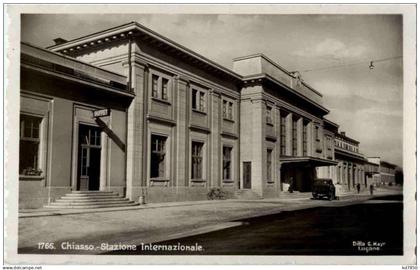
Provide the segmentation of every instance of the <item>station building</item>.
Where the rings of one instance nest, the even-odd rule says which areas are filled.
[[[391,163],[386,161],[381,160],[380,163],[380,170],[381,184],[384,185],[395,185],[396,183],[395,175],[396,173],[397,165]]]
[[[19,160],[19,208],[38,208],[73,190],[88,190],[111,189],[122,193],[125,186],[125,180],[127,121],[127,110],[134,97],[133,93],[127,91],[125,76],[93,66],[75,59],[27,44],[21,43],[20,117]],[[111,112],[100,119],[93,116],[94,111],[105,107]]]
[[[358,142],[338,133],[338,125],[323,118],[330,112],[322,104],[322,95],[301,79],[298,73],[289,72],[262,53],[233,59],[233,70],[228,69],[182,46],[137,23],[133,22],[69,41],[59,38],[55,40],[56,44],[46,50],[22,43],[21,78],[20,208],[34,208],[52,202],[71,191],[114,191],[136,202],[141,196],[149,202],[205,200],[210,189],[217,187],[226,190],[229,196],[263,198],[280,196],[291,186],[296,191],[310,191],[314,179],[323,175],[336,176],[337,182],[349,189],[359,182],[363,182],[363,156],[357,152]]]
[[[359,142],[347,136],[345,132],[340,132],[335,134],[335,159],[338,163],[336,170],[336,182],[340,190],[345,191],[350,191],[355,189],[358,183],[362,189],[369,187],[365,175],[365,157],[359,151]]]
[[[365,160],[365,173],[368,186],[373,185],[373,186],[377,186],[380,184],[381,180],[380,169],[379,171],[380,165],[380,157],[367,157]]]

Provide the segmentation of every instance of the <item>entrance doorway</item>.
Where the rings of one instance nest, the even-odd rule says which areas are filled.
[[[243,162],[243,188],[246,189],[251,189],[251,162]]]
[[[100,180],[100,168],[101,146],[101,129],[97,127],[81,124],[79,124],[79,134],[78,157],[78,178],[77,189],[82,191],[85,190],[99,190]]]

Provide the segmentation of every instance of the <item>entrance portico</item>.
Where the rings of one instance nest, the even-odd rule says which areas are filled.
[[[312,184],[316,176],[316,167],[330,166],[337,165],[337,162],[332,160],[314,157],[280,157],[280,174],[281,186],[283,189],[283,183],[292,184],[293,190],[303,192],[308,192],[312,190]]]

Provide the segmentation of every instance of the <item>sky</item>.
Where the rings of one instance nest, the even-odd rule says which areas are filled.
[[[402,56],[402,17],[398,15],[282,15],[188,14],[26,14],[21,16],[21,37],[23,41],[43,47],[52,45],[54,38],[61,37],[68,40],[130,22],[136,21],[153,30],[228,68],[232,69],[232,58],[257,53],[263,53],[289,71],[301,71],[303,80],[323,94],[323,105],[331,111],[326,118],[339,124],[341,131],[345,131],[348,136],[360,142],[360,151],[366,156],[379,156],[384,160],[402,166],[403,94],[403,60],[399,58],[374,63],[374,69],[369,68],[370,61]]]

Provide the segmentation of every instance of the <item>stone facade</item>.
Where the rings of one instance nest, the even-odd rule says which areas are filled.
[[[126,163],[126,110],[134,96],[126,90],[126,77],[26,44],[21,44],[20,140],[19,208],[37,208],[58,198],[72,190],[82,190],[90,185],[93,189],[93,182],[89,183],[88,174],[95,174],[96,189],[105,190],[114,190],[123,194],[126,187],[125,167]],[[94,111],[104,109],[104,103],[109,113],[99,118],[93,117]],[[89,157],[95,159],[89,164]],[[83,158],[83,163],[78,163]]]
[[[338,163],[335,169],[335,182],[339,190],[344,191],[348,191],[355,190],[359,183],[361,190],[368,188],[369,186],[365,173],[365,159],[363,155],[359,151],[359,142],[346,136],[345,132],[335,134],[335,158]]]
[[[78,85],[71,91],[63,91],[69,84],[67,78],[46,81],[51,94],[27,101],[32,92],[41,92],[26,75],[22,60],[22,107],[31,110],[42,106],[45,122],[54,123],[42,128],[52,136],[43,136],[40,167],[47,172],[36,184],[43,188],[33,189],[34,183],[21,178],[21,207],[38,207],[71,190],[81,190],[80,173],[83,156],[79,156],[79,123],[99,128],[101,134],[99,161],[98,186],[87,186],[88,189],[110,190],[116,191],[135,201],[141,198],[147,202],[203,200],[212,188],[221,188],[226,191],[227,197],[234,197],[241,191],[251,191],[247,196],[276,197],[289,190],[310,191],[314,177],[334,178],[335,183],[349,189],[364,181],[363,159],[354,141],[338,133],[338,126],[324,118],[329,112],[322,104],[322,95],[302,80],[298,74],[289,72],[261,53],[233,59],[233,72],[136,23],[129,23],[101,32],[51,46],[48,51],[22,44],[22,48],[38,52],[33,55],[36,59],[51,58],[70,65],[74,74],[84,74],[84,88]],[[94,109],[110,109],[111,114],[100,118],[102,125],[93,114]],[[340,140],[348,141],[353,148],[349,149],[340,146]],[[116,85],[125,85],[125,89],[111,89]],[[106,81],[108,89],[98,92]],[[41,78],[38,74],[32,73],[36,80]],[[31,200],[40,200],[35,205]],[[42,70],[46,66],[37,66]]]

